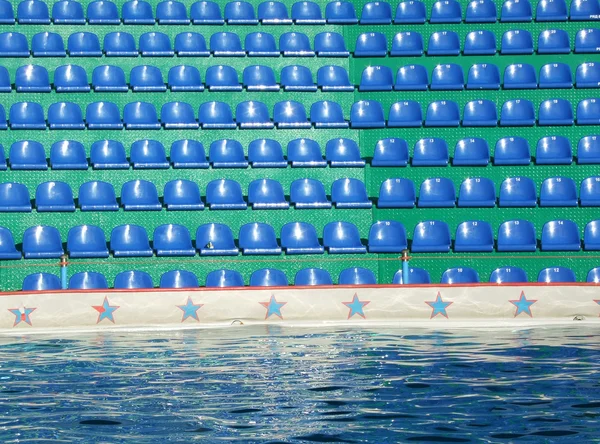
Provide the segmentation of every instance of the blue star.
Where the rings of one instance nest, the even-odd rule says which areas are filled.
[[[197,312],[204,304],[194,304],[191,298],[189,296],[185,305],[177,305],[177,307],[183,311],[182,320],[183,323],[187,318],[191,317],[197,321],[199,321],[199,318]]]
[[[11,313],[15,315],[15,319],[13,327],[19,325],[22,321],[32,326],[32,321],[31,323],[30,314],[37,309],[35,308],[27,308],[24,307],[16,309],[8,309]]]
[[[432,313],[430,319],[440,314],[447,318],[448,316],[446,311],[447,307],[454,302],[448,302],[443,301],[440,292],[438,292],[435,301],[426,301],[425,303],[429,305],[432,309]]]
[[[514,306],[515,304],[516,309],[514,317],[518,316],[521,313],[525,313],[531,317],[533,317],[530,307],[538,300],[527,300],[523,291],[521,294],[519,300],[509,300]]]
[[[99,314],[97,324],[101,322],[102,320],[107,319],[114,323],[116,323],[114,319],[113,314],[120,306],[111,306],[108,301],[106,296],[101,306],[92,306]]]
[[[269,302],[258,302],[266,308],[267,308],[267,312],[265,318],[268,319],[271,315],[275,315],[283,319],[281,312],[281,308],[288,302],[277,302],[275,297],[276,296],[272,295]]]
[[[356,314],[360,315],[364,319],[366,318],[364,313],[363,308],[371,302],[369,301],[360,301],[356,293],[355,293],[351,302],[343,302],[349,309],[348,320]]]

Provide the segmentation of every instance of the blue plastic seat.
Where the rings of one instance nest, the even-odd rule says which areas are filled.
[[[371,166],[376,167],[405,167],[408,163],[408,145],[404,139],[390,138],[378,140],[375,146],[375,151],[371,160]]]
[[[149,243],[148,236],[146,231],[142,226],[127,224],[129,225],[121,225],[114,228],[111,233],[110,240],[110,249],[112,252],[114,257],[151,257],[153,253]]]
[[[310,111],[310,121],[314,124],[315,128],[348,128],[348,123],[344,118],[343,111],[340,105],[336,102],[328,101],[320,101],[312,104]]]
[[[541,236],[541,251],[579,251],[581,248],[581,244],[579,230],[576,223],[570,220],[553,220],[544,224]]]
[[[600,206],[600,177],[597,176],[593,177],[589,177],[585,179],[581,182],[580,189],[580,202],[582,207],[595,207]]]
[[[467,77],[466,89],[481,90],[497,90],[500,86],[500,74],[497,65],[493,64],[474,64],[469,70]]]
[[[430,276],[428,271],[422,268],[411,267],[409,270],[409,274],[407,282],[405,282],[402,274],[402,270],[398,270],[394,275],[392,283],[395,284],[411,284],[409,285],[417,284],[430,284],[431,282]]]
[[[161,275],[160,282],[160,288],[172,289],[175,288],[197,288],[199,284],[198,280],[195,274],[189,271],[183,270],[171,270],[173,271],[166,272]]]
[[[145,102],[133,102],[125,105],[123,112],[123,121],[126,129],[160,129],[161,127],[156,110],[153,104]]]
[[[258,179],[250,182],[248,189],[248,204],[254,209],[289,209],[289,204],[285,198],[285,194],[282,186],[279,181],[271,179]]]
[[[295,286],[310,286],[329,285],[333,284],[331,276],[327,270],[316,268],[304,268],[296,273],[294,283]]]
[[[505,283],[523,283],[528,282],[528,278],[526,272],[522,268],[509,266],[511,267],[503,267],[495,269],[491,274],[489,282],[492,283],[502,284]]]
[[[278,141],[271,139],[256,139],[249,143],[248,150],[248,161],[253,168],[287,168],[287,162],[284,157],[281,145]]]
[[[408,65],[398,69],[396,77],[396,82],[393,88],[397,91],[426,91],[429,84],[429,79],[427,71],[425,67],[421,65]]]
[[[303,139],[295,139],[289,142],[287,148],[287,157],[293,167],[298,167],[302,168],[311,167],[326,167],[327,163],[323,158],[319,144],[313,140],[301,138]]]
[[[536,11],[536,22],[554,22],[567,21],[568,15],[567,5],[565,0],[539,0]]]
[[[23,34],[16,32],[5,32],[0,34],[0,57],[29,57],[30,53],[28,45],[27,38]]]
[[[360,20],[360,24],[381,25],[391,24],[392,18],[392,12],[390,4],[381,0],[376,2],[372,2],[366,3],[363,7]]]
[[[125,211],[159,211],[162,209],[162,205],[159,200],[156,186],[151,182],[139,179],[130,181],[124,183],[121,190],[121,203]]]
[[[415,144],[412,162],[412,166],[447,166],[449,161],[449,151],[448,146],[445,140],[440,138],[427,138],[425,139],[421,139]]]
[[[569,283],[577,281],[575,274],[570,268],[562,267],[549,267],[541,270],[538,276],[538,282],[545,283]]]
[[[0,106],[0,130],[6,130],[8,126],[7,123],[6,114],[3,106],[1,104]],[[1,161],[0,159],[0,170],[5,169],[7,168],[4,165],[4,169]]]
[[[120,24],[120,18],[116,4],[111,1],[94,1],[88,4],[87,15],[88,23],[94,25],[96,24],[101,25],[116,25]]]
[[[56,68],[54,75],[54,86],[57,93],[68,92],[90,92],[90,87],[87,78],[87,74],[84,68],[76,65],[64,65]]]
[[[136,0],[134,1],[128,1],[123,4],[121,12],[121,16],[124,24],[129,25],[142,25],[146,24],[153,25],[155,22],[152,7],[149,2]]]
[[[75,207],[73,194],[70,186],[66,182],[53,181],[41,183],[37,187],[35,196],[36,210],[39,212],[75,212]]]
[[[390,56],[421,56],[424,51],[424,44],[422,36],[419,32],[409,31],[407,32],[403,32],[397,33],[392,41],[392,47],[390,51]]]
[[[524,63],[520,63],[518,64],[512,64],[507,66],[504,72],[504,84],[503,82],[504,89],[537,89],[537,80],[535,68],[532,65]]]
[[[289,285],[288,282],[287,277],[283,271],[276,269],[268,268],[257,270],[251,274],[249,285],[252,287],[284,287]]]
[[[101,140],[93,143],[90,150],[90,163],[94,169],[128,169],[130,165],[123,146],[120,142],[112,140]]]
[[[131,145],[130,156],[131,163],[135,169],[165,169],[169,168],[169,163],[167,160],[164,146],[157,140],[144,139],[136,141]]]
[[[48,273],[37,273],[28,275],[24,278],[22,288],[23,291],[40,291],[61,290],[62,288],[61,282],[58,276]]]
[[[210,91],[242,91],[242,85],[239,83],[237,71],[232,67],[224,65],[217,65],[215,66],[210,66],[206,72],[206,85]]]
[[[529,31],[523,30],[509,30],[503,34],[500,53],[503,55],[530,55],[534,52],[532,35]]]
[[[224,12],[225,21],[229,24],[246,25],[254,25],[258,24],[258,20],[255,15],[253,7],[251,4],[245,1],[233,1],[235,2],[230,2],[225,5]]]
[[[10,93],[12,90],[12,86],[10,76],[6,67],[2,66],[0,66],[0,92],[3,93]]]
[[[241,144],[237,140],[227,139],[221,139],[223,140],[218,140],[211,143],[209,151],[209,162],[212,164],[213,168],[248,168],[248,161],[245,159],[244,150]]]
[[[109,102],[95,102],[88,105],[86,109],[86,121],[88,129],[111,130],[120,130],[123,126],[120,116],[120,112],[116,104]]]
[[[277,128],[284,129],[307,129],[311,127],[311,123],[308,121],[304,105],[298,102],[289,100],[291,101],[285,101],[279,102],[274,105],[273,115],[273,119]]]
[[[137,57],[139,53],[132,35],[125,32],[112,32],[105,35],[103,45],[104,52],[107,57]]]
[[[537,144],[535,162],[541,165],[570,165],[573,159],[573,155],[571,145],[569,139],[563,136],[547,136],[540,139]]]
[[[472,268],[468,267],[459,267],[455,268],[447,269],[442,275],[440,283],[445,284],[456,285],[465,284],[469,284],[476,283],[480,282],[479,276],[476,270]]]
[[[326,23],[326,21],[323,17],[320,7],[317,3],[310,1],[298,1],[292,5],[291,12],[291,17],[295,24],[318,25],[322,25]]]
[[[68,288],[71,289],[85,290],[92,289],[108,289],[108,284],[105,277],[102,273],[86,271],[77,273],[71,276],[69,280]]]
[[[442,221],[429,220],[421,222],[415,226],[412,242],[411,249],[412,252],[440,252],[447,253],[450,249],[451,239],[448,225]]]
[[[197,183],[187,180],[177,179],[179,180],[171,180],[165,184],[163,197],[164,203],[168,210],[174,211],[177,210],[204,210],[204,204],[201,199],[201,195]]]
[[[429,104],[426,114],[425,121],[425,127],[457,127],[460,123],[460,113],[457,102],[452,101],[437,101]]]
[[[416,191],[414,183],[411,179],[392,178],[386,180],[381,184],[377,204],[377,208],[413,208],[416,201]]]
[[[466,221],[459,224],[456,230],[455,237],[454,252],[492,252],[494,247],[494,235],[491,226],[488,222],[474,220],[476,221]]]
[[[81,130],[85,129],[85,125],[82,112],[78,104],[67,102],[52,103],[48,109],[48,124],[51,129],[62,129]]]
[[[506,137],[499,140],[498,141],[495,148],[494,159],[494,165],[529,165],[531,161],[531,156],[529,144],[527,140],[521,137]]]
[[[197,253],[193,245],[189,231],[185,226],[176,224],[165,224],[159,226],[154,230],[153,239],[153,246],[157,256],[193,256]]]
[[[38,142],[29,140],[24,140],[22,141],[18,141],[12,144],[9,153],[9,163],[12,170],[47,170],[47,162],[44,146]]]
[[[352,178],[343,178],[334,181],[331,188],[331,198],[336,208],[371,208],[373,203],[369,200],[365,185],[362,181]]]
[[[206,202],[211,210],[244,210],[248,207],[244,200],[242,190],[240,184],[234,180],[226,179],[219,179],[208,182],[206,189]]]
[[[354,53],[354,57],[385,57],[387,54],[387,41],[384,34],[377,32],[373,32],[369,33],[362,33],[357,38]]]
[[[331,1],[326,5],[325,16],[328,24],[354,24],[358,23],[358,21],[355,9],[353,3],[348,1]]]
[[[96,181],[83,183],[80,187],[78,194],[78,203],[81,211],[117,211],[119,207],[116,198],[115,192],[112,184],[106,182]]]
[[[430,84],[431,90],[462,90],[464,87],[464,73],[462,67],[456,64],[442,64],[435,67],[432,74],[431,85]]]
[[[7,170],[6,157],[4,150],[4,148],[0,143],[0,171],[5,171]]]
[[[0,24],[4,25],[6,24],[11,25],[15,23],[15,19],[14,14],[11,3],[6,0],[0,0]]]
[[[44,67],[36,65],[26,65],[18,67],[15,74],[15,84],[17,92],[50,92],[51,89],[48,71]]]
[[[550,99],[544,101],[540,104],[538,118],[538,125],[543,126],[554,126],[558,125],[565,126],[569,126],[573,125],[574,121],[573,111],[570,102],[564,99]]]
[[[569,177],[552,177],[544,180],[541,186],[540,193],[540,207],[576,207],[578,204],[577,188],[574,181]]]
[[[519,99],[515,100],[509,100],[504,103],[501,110],[500,122],[500,126],[534,126],[536,121],[535,115],[535,111],[533,107],[533,103],[531,101],[523,99]]]
[[[243,72],[243,86],[249,91],[279,91],[280,87],[277,83],[272,68],[261,65],[253,65],[245,68]]]
[[[423,181],[420,188],[418,204],[419,208],[451,208],[455,206],[456,198],[456,193],[452,180],[445,178],[431,178]]]
[[[283,252],[277,241],[277,236],[272,226],[265,223],[249,223],[241,226],[239,234],[239,245],[243,255],[279,255]]]
[[[385,128],[385,119],[381,103],[373,100],[361,100],[353,104],[351,109],[350,122],[351,127],[359,129],[364,128]]]
[[[341,34],[334,32],[325,32],[317,34],[314,38],[314,51],[318,57],[349,57],[350,54],[346,47],[344,39]]]
[[[596,251],[600,250],[600,220],[593,220],[587,224],[584,230],[584,238],[583,243],[585,251]],[[10,246],[11,241],[9,241],[8,244]]]
[[[216,2],[210,1],[196,1],[191,5],[190,14],[191,21],[195,25],[224,25],[224,20],[221,14],[219,6]]]
[[[95,92],[127,92],[129,88],[126,81],[124,71],[118,66],[103,65],[95,68],[92,74],[92,85]]]
[[[365,160],[361,158],[360,151],[357,143],[353,140],[345,138],[336,138],[328,141],[326,145],[326,158],[331,168],[332,167],[357,167],[361,168],[365,166]]]
[[[286,92],[296,91],[303,92],[312,92],[317,91],[317,87],[313,81],[311,71],[306,67],[298,65],[293,65],[282,68],[280,76],[280,82]]]
[[[363,70],[360,82],[359,89],[361,91],[391,91],[394,83],[393,75],[391,69],[386,66],[369,66]]]
[[[4,213],[7,212],[31,212],[31,203],[29,193],[27,186],[19,183],[0,183],[0,212]]]
[[[259,21],[264,25],[291,25],[292,21],[289,17],[285,3],[274,1],[266,1],[259,4],[257,10]]]
[[[236,127],[231,109],[227,103],[223,102],[218,102],[207,102],[202,104],[199,109],[199,122],[202,129],[235,129]]]
[[[99,40],[96,34],[88,32],[80,32],[69,35],[67,45],[70,57],[102,57],[102,51]]]
[[[23,235],[22,248],[25,259],[43,259],[60,258],[64,253],[61,237],[59,231],[55,228],[51,226],[40,226],[31,227],[25,230]]]
[[[172,92],[200,92],[204,90],[204,85],[202,84],[200,72],[196,67],[187,65],[181,65],[170,68],[168,75],[168,85]]]
[[[510,177],[504,180],[501,185],[499,195],[499,207],[535,207],[537,203],[537,193],[535,184],[531,178],[519,176],[517,177]]]
[[[587,275],[586,282],[591,283],[600,283],[600,267],[597,267],[590,270]]]
[[[328,199],[323,184],[319,181],[315,179],[297,179],[292,182],[290,189],[290,200],[296,209],[327,209],[332,207],[331,203]]]
[[[306,34],[297,32],[289,32],[281,35],[279,41],[279,47],[280,51],[284,57],[311,57],[315,56],[315,52],[311,49],[309,40]]]
[[[233,235],[229,226],[222,224],[217,224],[213,223],[199,226],[196,233],[196,247],[200,254],[200,256],[237,256],[239,251],[235,244]]]
[[[292,222],[284,225],[281,229],[281,245],[286,254],[324,254],[324,247],[320,244],[318,235],[315,228],[312,224],[304,222]]]
[[[151,277],[147,272],[141,271],[133,270],[135,271],[124,271],[116,275],[114,282],[114,289],[150,289],[154,287],[154,285]]]
[[[531,4],[529,0],[508,0],[503,2],[501,13],[501,22],[530,22],[533,16]]]
[[[195,32],[183,32],[176,35],[174,42],[174,52],[180,57],[209,57],[210,55],[205,39],[203,35]]]
[[[26,130],[41,130],[46,129],[46,122],[43,109],[39,103],[33,102],[18,102],[20,103],[15,103],[11,106],[9,114],[9,120],[11,129]]]
[[[424,24],[426,20],[426,11],[425,4],[421,1],[404,1],[399,3],[397,7],[394,19],[394,24]]]
[[[488,144],[485,139],[473,137],[475,138],[468,138],[460,140],[455,147],[452,164],[456,166],[487,166],[490,160],[490,152]]]
[[[466,55],[494,55],[496,52],[496,40],[493,32],[485,30],[478,31],[473,31],[466,35],[463,53]]]
[[[242,47],[240,38],[236,33],[228,32],[219,32],[211,35],[210,42],[210,50],[214,57],[244,57],[246,54]]]
[[[246,101],[238,104],[236,108],[236,120],[241,129],[272,129],[274,125],[270,118],[268,108],[263,102],[255,101]],[[230,113],[227,117],[231,119],[226,121],[223,117],[223,112],[220,112],[218,122],[213,123],[210,125],[220,125],[218,126],[209,126],[209,128],[233,128],[236,126]],[[230,109],[227,104],[223,104],[222,108]],[[211,111],[216,111],[216,107],[211,105]],[[208,104],[203,104],[204,106]],[[220,102],[212,102],[216,103]]]
[[[420,103],[415,101],[404,101],[400,102],[397,102],[391,105],[389,113],[388,123],[387,127],[399,127],[403,128],[410,127],[421,127],[423,123],[423,117]]]
[[[573,87],[573,79],[570,66],[564,63],[551,63],[543,66],[540,70],[540,74],[539,87],[543,89],[557,89],[562,88],[569,89]]]
[[[323,91],[344,92],[348,91],[349,92],[354,91],[354,87],[350,82],[348,73],[345,68],[338,66],[322,66],[317,73],[317,85]],[[310,82],[312,85],[312,77]]]
[[[463,115],[463,126],[468,127],[493,127],[497,125],[498,119],[495,103],[489,100],[475,100],[465,104]]]
[[[373,272],[369,269],[364,268],[360,267],[356,267],[352,268],[348,268],[341,271],[338,280],[338,285],[376,285],[377,281],[375,276]]]
[[[372,224],[369,232],[368,243],[368,249],[370,253],[400,253],[407,248],[407,237],[404,225],[400,222],[392,220],[390,221],[378,221]]]
[[[48,7],[46,3],[41,1],[24,0],[26,1],[20,1],[17,8],[17,22],[20,24],[37,24],[39,25],[50,24],[50,19]]]
[[[187,15],[186,7],[183,2],[176,1],[162,1],[157,4],[156,9],[156,18],[159,25],[187,25],[191,22]]]
[[[336,222],[330,222],[324,227],[323,236],[323,244],[330,254],[360,254],[368,252],[366,248],[362,243],[358,229],[353,223],[349,222],[338,221]]]
[[[578,103],[577,110],[577,125],[600,125],[600,99],[584,99]]]
[[[494,2],[490,0],[475,0],[468,3],[467,8],[465,15],[465,23],[495,23],[497,18],[496,13],[496,6]]]
[[[495,186],[492,180],[487,178],[476,177],[466,179],[462,182],[459,190],[458,203],[458,207],[466,207],[491,208],[495,206],[496,198]]]
[[[584,21],[597,20],[600,15],[600,5],[597,1],[593,0],[572,0],[570,7],[570,13],[569,13],[571,21]]]
[[[149,33],[142,34],[139,39],[139,51],[143,57],[171,57],[174,55],[169,36],[163,33],[157,32],[147,32]]]
[[[432,6],[430,18],[430,23],[460,23],[462,20],[462,10],[461,6],[459,2],[455,0],[444,0],[435,2]]]
[[[578,143],[577,156],[577,164],[600,164],[600,136],[595,135],[593,136],[586,136],[580,139]]]
[[[427,55],[432,56],[458,56],[460,53],[460,41],[457,33],[452,31],[441,31],[432,33],[429,40],[427,51]]]
[[[73,227],[69,230],[67,238],[67,250],[71,258],[107,258],[109,255],[104,232],[100,227],[93,225],[82,225]]]
[[[130,75],[130,83],[131,87],[134,92],[162,92],[166,91],[166,86],[163,79],[162,74],[160,69],[156,67],[147,65],[140,65],[132,68]]]
[[[190,104],[183,102],[170,102],[164,104],[161,109],[161,122],[165,129],[199,129],[199,124],[196,120],[193,108]]]
[[[249,57],[279,57],[280,51],[278,50],[276,41],[272,34],[262,32],[248,33],[245,38],[245,50]]]
[[[216,270],[209,273],[206,277],[205,286],[209,288],[241,287],[245,286],[244,285],[244,281],[242,276],[238,271],[221,269],[223,270]]]
[[[537,50],[538,54],[567,54],[571,52],[570,45],[569,36],[567,32],[563,30],[552,29],[540,32],[538,39],[538,46]]]

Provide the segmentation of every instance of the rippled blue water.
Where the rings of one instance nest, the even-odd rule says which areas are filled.
[[[158,333],[100,333],[60,339],[40,336],[0,337],[0,441],[4,443],[36,441],[95,442],[375,442],[557,442],[564,441],[591,442],[600,439],[600,329],[587,326],[567,329],[548,328],[514,331],[509,330],[432,332],[424,330],[279,328],[262,326]]]

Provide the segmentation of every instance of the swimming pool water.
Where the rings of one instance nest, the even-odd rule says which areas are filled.
[[[581,324],[568,328],[546,328],[478,331],[463,329],[437,332],[396,328],[286,328],[262,326],[149,333],[122,332],[83,334],[60,338],[41,336],[0,337],[0,442],[74,442],[97,443],[140,442],[371,442],[375,443],[414,442],[598,442],[600,438],[600,329]]]

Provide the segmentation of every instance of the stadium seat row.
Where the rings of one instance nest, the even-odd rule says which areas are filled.
[[[122,143],[114,140],[103,140],[92,143],[89,161],[83,143],[71,140],[62,140],[51,145],[49,158],[51,168],[55,170],[87,170],[90,165],[95,169],[145,169],[190,168],[194,169],[217,168],[266,168],[309,167],[342,167],[363,168],[368,160],[361,157],[360,149],[355,141],[345,138],[331,139],[326,143],[324,160],[320,146],[315,140],[302,138],[290,141],[287,146],[287,157],[284,157],[282,145],[274,139],[258,139],[249,143],[247,159],[240,141],[228,139],[211,142],[208,160],[202,143],[193,139],[178,140],[171,145],[169,159],[162,143],[151,139],[138,140],[131,145],[129,158]],[[377,142],[371,162],[372,167],[406,167],[411,160],[411,166],[447,166],[450,162],[450,152],[447,142],[440,138],[422,138],[415,144],[412,158],[409,158],[409,147],[405,140],[397,138],[386,138]],[[10,148],[8,162],[12,170],[48,170],[48,162],[43,145],[38,141],[22,140],[13,143]],[[573,161],[573,151],[569,139],[563,136],[546,136],[539,140],[536,147],[534,160],[536,165],[570,165]],[[531,161],[531,149],[528,141],[521,137],[504,137],[496,143],[493,161],[495,166],[518,165],[529,165]],[[487,166],[490,162],[490,149],[487,141],[481,138],[465,138],[457,142],[451,160],[453,166]],[[579,140],[577,148],[577,164],[600,164],[600,136],[585,136]],[[4,149],[0,143],[0,170],[7,170]]]
[[[148,289],[155,288],[150,274],[142,271],[133,270],[121,272],[115,277],[114,289]],[[186,270],[172,270],[161,275],[159,288],[195,288],[200,286],[196,274]],[[104,274],[97,272],[79,272],[70,277],[68,285],[68,289],[104,289],[109,288]],[[244,287],[244,280],[241,274],[234,270],[220,269],[207,274],[204,287]],[[36,273],[27,276],[23,282],[22,291],[42,291],[62,289],[59,277],[49,273]],[[261,269],[252,273],[250,280],[250,287],[288,286],[289,282],[285,273],[277,269]],[[316,268],[305,268],[296,273],[293,286],[334,285],[331,276],[327,270]],[[377,279],[371,270],[360,267],[344,269],[338,277],[338,285],[377,285]],[[440,284],[468,284],[480,282],[479,273],[470,267],[457,267],[446,270],[442,275]],[[564,267],[550,267],[540,271],[538,275],[538,283],[571,283],[577,281],[575,274],[571,269]],[[518,267],[501,267],[491,273],[489,282],[498,284],[528,282],[526,271]],[[414,267],[409,269],[410,275],[409,284],[430,284],[431,280],[428,270]],[[587,277],[587,283],[600,283],[600,266],[589,271]],[[392,284],[403,284],[402,270],[400,270],[393,276]]]
[[[329,200],[323,184],[316,179],[296,179],[291,185],[288,200],[280,182],[272,179],[258,179],[249,183],[247,199],[245,199],[240,184],[233,179],[218,179],[207,183],[205,202],[211,210],[245,210],[249,206],[254,209],[288,209],[291,205],[298,209],[354,208],[372,208],[373,203],[369,198],[364,182],[357,179],[344,178],[333,181]],[[538,201],[535,184],[531,178],[518,176],[505,179],[500,186],[498,199],[493,181],[487,178],[478,177],[466,179],[460,186],[458,200],[452,180],[445,178],[429,178],[421,183],[418,201],[414,182],[410,179],[396,178],[388,179],[382,183],[376,203],[378,208],[412,208],[416,205],[422,208],[478,207],[485,208],[498,207],[537,207]],[[160,200],[155,184],[145,180],[133,180],[123,184],[119,204],[112,184],[98,181],[83,183],[79,190],[78,203],[81,211],[117,211],[121,205],[125,211],[161,211],[163,206],[169,210],[203,210],[205,206],[198,184],[192,181],[177,179],[164,184],[164,197]],[[574,179],[559,176],[546,179],[540,184],[539,207],[600,207],[600,176],[585,178],[581,183],[579,198]],[[52,181],[38,184],[35,195],[35,207],[38,212],[74,212],[76,207],[71,187],[66,182]],[[0,184],[0,212],[32,212],[32,205],[27,185],[10,182]]]
[[[192,4],[188,15],[185,3],[178,1],[163,1],[158,3],[154,15],[152,6],[147,1],[128,1],[123,4],[120,15],[116,4],[111,1],[93,1],[88,6],[86,16],[81,3],[74,1],[57,1],[52,8],[52,22],[56,24],[106,24],[137,24],[184,25],[192,23],[196,25],[213,25],[232,24],[255,25],[259,23],[279,25],[302,24],[392,24],[424,24],[427,19],[426,5],[420,1],[405,1],[398,4],[393,19],[391,3],[381,1],[365,3],[359,21],[353,3],[348,1],[333,1],[327,4],[324,19],[319,5],[310,1],[295,2],[291,7],[291,19],[285,3],[273,1],[260,2],[256,14],[251,3],[240,1],[226,3],[222,14],[217,3],[210,1],[197,1]],[[600,6],[593,0],[572,0],[568,9],[566,0],[539,0],[536,10],[536,22],[565,21],[599,20]],[[45,2],[25,0],[17,5],[17,23],[22,24],[51,24],[51,19],[48,7]],[[433,3],[429,19],[429,23],[460,23],[463,19],[461,3],[455,0],[443,0]],[[497,19],[497,6],[492,0],[478,0],[467,3],[464,21],[468,23],[494,23]],[[532,6],[529,0],[507,0],[502,3],[500,22],[529,22],[533,16]],[[10,1],[1,0],[0,5],[0,23],[10,24],[16,22]]]
[[[231,32],[217,32],[210,36],[210,51],[203,34],[188,32],[177,34],[173,48],[169,35],[159,32],[150,32],[140,35],[138,48],[133,36],[125,32],[113,32],[105,35],[102,49],[98,36],[90,32],[80,32],[69,35],[66,49],[62,38],[59,34],[47,31],[36,34],[32,37],[30,49],[25,35],[17,32],[5,32],[0,34],[0,57],[67,57],[67,51],[70,57],[137,57],[172,57],[176,55],[182,57],[243,57],[315,57],[349,57],[350,53],[341,34],[334,32],[322,32],[314,37],[314,50],[307,35],[299,32],[287,32],[280,36],[278,49],[274,35],[263,32],[250,33],[246,36],[244,49],[238,34]],[[421,33],[412,31],[398,33],[393,39],[389,56],[421,56],[424,52],[429,56],[458,56],[461,52],[460,36],[454,31],[439,31],[431,34],[426,51]],[[560,28],[541,31],[538,37],[537,54],[569,54],[571,50],[569,34]],[[500,55],[533,54],[534,50],[533,36],[527,30],[509,30],[502,35]],[[353,55],[357,57],[386,57],[388,53],[388,43],[384,34],[376,32],[360,34],[357,38]],[[497,51],[495,34],[490,30],[471,31],[466,37],[462,51],[464,55],[494,55]],[[600,28],[580,29],[576,34],[573,52],[578,53],[600,53]]]
[[[461,125],[465,127],[493,127],[498,125],[508,127],[546,126],[600,125],[600,99],[582,99],[576,107],[576,119],[571,103],[564,99],[549,99],[540,103],[537,118],[533,103],[525,99],[508,100],[502,106],[499,120],[495,103],[490,100],[474,100],[465,104],[462,118],[457,102],[443,100],[429,103],[424,117],[419,101],[404,101],[391,104],[387,123],[381,103],[373,100],[361,100],[351,106],[349,122],[345,120],[341,104],[331,101],[321,101],[313,103],[310,108],[310,121],[303,103],[289,100],[276,103],[273,108],[273,120],[266,104],[259,101],[240,102],[236,107],[235,120],[229,103],[213,101],[200,104],[197,120],[193,106],[185,102],[170,102],[161,106],[160,119],[153,104],[145,102],[130,102],[123,107],[123,120],[117,104],[110,102],[95,102],[87,105],[85,121],[80,105],[70,102],[57,102],[48,106],[47,121],[41,104],[34,102],[19,102],[11,105],[8,126],[4,109],[0,104],[0,129],[27,130],[61,129],[80,130],[87,128],[91,130],[152,129],[236,129],[271,129],[276,127],[280,129],[339,128],[349,127],[360,129],[393,127],[457,127]]]
[[[273,255],[322,254],[326,251],[333,254],[399,253],[408,248],[414,253],[434,252],[447,253],[452,249],[456,252],[530,252],[537,251],[538,243],[534,224],[526,220],[508,220],[499,226],[496,242],[491,225],[484,221],[471,220],[458,224],[453,242],[447,222],[436,220],[423,221],[416,225],[410,245],[403,223],[391,220],[375,222],[370,229],[366,246],[361,238],[359,230],[353,223],[341,221],[330,222],[324,227],[322,240],[313,225],[305,222],[291,222],[283,225],[280,239],[271,225],[264,223],[249,223],[241,226],[237,243],[230,228],[226,224],[214,223],[202,225],[197,229],[195,244],[187,227],[175,224],[164,224],[155,229],[151,246],[146,230],[141,226],[129,224],[118,226],[111,231],[109,250],[103,229],[94,225],[81,225],[69,229],[66,249],[71,258],[107,258],[111,251],[114,257],[193,256],[237,256],[240,252],[245,255]],[[60,258],[64,251],[59,230],[50,226],[36,226],[26,229],[23,235],[22,250],[25,259],[39,259]],[[553,220],[544,224],[539,244],[540,251],[579,251],[582,247],[578,225],[569,220]],[[21,252],[16,249],[13,236],[8,228],[0,227],[0,259],[21,260]],[[586,225],[583,240],[583,248],[587,251],[600,251],[600,220],[593,220]]]
[[[286,91],[313,92],[319,90],[337,92],[353,92],[355,87],[350,81],[348,71],[341,66],[325,66],[318,69],[316,86],[309,68],[297,65],[283,67],[278,84],[272,68],[261,65],[247,66],[243,72],[241,85],[235,68],[225,65],[212,66],[207,69],[204,84],[198,68],[188,65],[181,65],[170,68],[166,85],[160,68],[147,65],[136,66],[131,70],[128,83],[122,69],[118,66],[102,65],[93,70],[91,88],[85,69],[77,65],[63,65],[56,68],[53,83],[46,68],[38,65],[26,65],[18,68],[15,75],[14,88],[18,93],[55,91],[59,93],[78,92],[126,92],[130,90],[135,92],[196,91],[234,91],[278,92],[281,88]],[[432,72],[431,82],[426,68],[421,65],[408,65],[398,69],[395,78],[391,68],[384,66],[371,66],[364,69],[358,87],[360,91],[409,91],[474,89],[479,90],[498,90],[502,84],[503,89],[537,89],[559,89],[580,88],[600,88],[600,63],[585,63],[578,66],[574,84],[570,66],[563,63],[551,63],[541,67],[538,81],[535,68],[528,64],[512,64],[507,66],[504,72],[504,81],[501,82],[498,67],[493,64],[478,64],[471,66],[467,75],[466,86],[463,68],[456,64],[437,65]],[[10,92],[14,89],[6,67],[0,66],[0,92]]]

